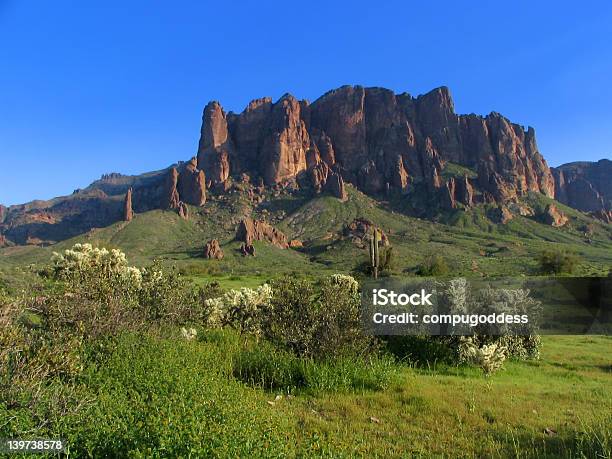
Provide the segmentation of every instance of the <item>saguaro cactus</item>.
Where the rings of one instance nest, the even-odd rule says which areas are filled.
[[[379,254],[379,245],[380,237],[378,229],[374,226],[372,229],[372,234],[370,240],[369,254],[370,256],[370,266],[371,264],[373,275],[376,280],[378,276],[379,262],[380,261]]]

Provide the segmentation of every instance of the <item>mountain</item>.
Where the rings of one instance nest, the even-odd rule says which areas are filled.
[[[555,181],[555,199],[569,206],[586,212],[590,212],[596,217],[609,223],[612,222],[612,161],[605,159],[595,162],[577,162],[565,164],[552,170]]]
[[[121,221],[131,221],[134,215],[158,209],[173,209],[184,218],[189,218],[189,206],[206,209],[212,199],[221,199],[234,193],[245,193],[250,206],[271,206],[271,198],[283,194],[313,198],[321,193],[331,195],[343,202],[349,198],[348,185],[379,202],[391,202],[404,214],[437,221],[449,217],[454,210],[467,211],[486,208],[485,217],[493,224],[505,224],[518,215],[552,226],[564,226],[569,219],[553,200],[541,209],[525,201],[532,194],[556,200],[609,222],[611,191],[608,181],[611,161],[605,160],[595,163],[574,163],[550,169],[538,149],[534,129],[521,127],[495,112],[485,116],[456,114],[449,90],[443,86],[417,98],[385,89],[344,86],[325,94],[312,103],[286,94],[275,102],[268,98],[252,100],[242,113],[225,112],[219,102],[210,102],[204,109],[197,156],[186,162],[180,161],[165,169],[137,176],[126,176],[115,173],[105,175],[85,189],[76,191],[70,196],[0,208],[0,245],[51,244]]]

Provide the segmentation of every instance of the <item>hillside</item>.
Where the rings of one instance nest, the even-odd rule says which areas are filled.
[[[155,210],[137,214],[131,222],[119,222],[64,241],[50,247],[18,246],[0,249],[0,269],[9,273],[19,266],[47,263],[54,251],[62,251],[77,242],[88,242],[95,245],[123,249],[135,264],[146,265],[156,258],[177,267],[185,274],[200,282],[206,279],[216,279],[227,285],[257,284],[269,278],[291,273],[309,276],[329,272],[355,272],[367,258],[365,246],[347,229],[354,220],[367,219],[384,230],[393,249],[395,259],[389,275],[414,275],[417,266],[427,257],[434,254],[442,254],[449,264],[452,273],[470,276],[537,275],[537,258],[546,249],[564,249],[576,253],[582,259],[575,275],[605,275],[612,264],[612,227],[556,202],[558,207],[569,219],[561,229],[541,223],[538,216],[553,200],[536,194],[527,195],[521,202],[536,214],[530,217],[517,215],[505,223],[494,223],[487,216],[498,207],[482,205],[467,209],[455,209],[441,212],[429,219],[406,215],[401,202],[375,200],[347,184],[347,200],[343,202],[332,196],[295,192],[273,196],[256,206],[250,203],[248,191],[210,198],[205,208],[189,206],[189,217],[186,221],[173,211]],[[282,249],[262,241],[255,241],[256,257],[244,257],[239,250],[241,242],[235,240],[236,228],[240,220],[247,217],[265,219],[292,239],[301,240],[303,247]],[[213,238],[218,239],[225,256],[222,260],[203,259],[203,245]]]

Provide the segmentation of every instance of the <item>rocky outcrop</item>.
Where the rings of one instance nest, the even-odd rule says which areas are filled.
[[[467,176],[460,178],[450,177],[444,184],[444,186],[440,185],[441,179],[439,175],[435,171],[429,188],[439,193],[440,198],[440,202],[443,208],[452,209],[457,208],[461,204],[466,207],[471,207],[474,202],[474,197],[473,188]]]
[[[6,247],[8,244],[8,242],[5,236],[1,234],[0,235],[0,248]]]
[[[485,116],[456,114],[449,90],[443,86],[416,98],[406,93],[398,94],[386,89],[344,86],[327,93],[311,103],[286,94],[275,102],[269,98],[254,99],[241,113],[226,113],[218,102],[211,102],[204,108],[197,157],[162,170],[136,176],[106,174],[87,188],[51,201],[37,201],[19,206],[0,207],[0,231],[12,242],[22,244],[29,240],[47,243],[66,239],[126,219],[130,214],[126,195],[131,187],[131,214],[157,209],[179,209],[180,202],[198,207],[206,204],[208,190],[215,194],[238,193],[248,188],[250,204],[262,205],[269,195],[263,190],[266,185],[274,197],[292,193],[300,186],[347,200],[347,183],[376,198],[411,199],[415,193],[430,195],[449,209],[488,203],[514,210],[527,192],[542,193],[608,222],[612,209],[612,161],[604,160],[594,163],[572,163],[550,170],[538,149],[534,130],[512,123],[497,112]],[[414,203],[427,206],[435,201],[416,196]],[[465,177],[452,171],[469,169]],[[415,213],[427,214],[427,209],[415,209]]]
[[[197,167],[205,172],[205,174],[211,182],[211,184],[215,184],[223,182],[228,178],[231,172],[230,163],[230,158],[233,154],[233,145],[229,137],[227,121],[225,113],[218,102],[213,101],[206,106],[203,113],[201,133],[199,144],[197,160]]]
[[[371,237],[373,229],[375,226],[373,222],[364,218],[358,218],[354,220],[343,229],[343,236],[351,239],[356,244],[360,245],[366,242]],[[389,245],[389,241],[387,235],[379,228],[381,239],[381,244],[385,246]]]
[[[286,235],[269,224],[263,221],[247,218],[242,220],[238,226],[236,234],[236,240],[241,241],[249,245],[254,241],[266,241],[280,248],[285,249],[289,247]]]
[[[224,256],[224,253],[217,239],[212,239],[206,243],[203,254],[204,258],[221,260]]]
[[[342,201],[346,201],[348,199],[348,195],[345,188],[344,180],[340,174],[332,171],[328,176],[327,181],[325,185],[325,190],[334,196]]]
[[[183,201],[179,201],[179,203],[177,207],[177,210],[179,217],[185,220],[189,220],[189,210],[187,206]]]
[[[423,180],[435,189],[446,186],[440,176],[444,163],[453,162],[478,171],[478,178],[472,183],[455,184],[457,195],[452,198],[469,206],[475,194],[469,188],[476,185],[498,202],[513,200],[531,191],[540,192],[550,197],[554,196],[554,181],[549,168],[538,150],[533,128],[525,129],[496,113],[483,117],[472,115],[456,115],[449,89],[442,87],[416,98],[404,93],[397,95],[387,89],[345,86],[324,95],[311,104],[287,94],[274,104],[270,98],[256,99],[240,114],[225,114],[217,102],[210,103],[204,111],[198,159],[198,164],[212,181],[224,181],[230,173],[255,172],[269,185],[295,178],[304,170],[312,170],[314,188],[322,188],[322,163],[333,169],[343,181],[349,181],[366,193],[375,195],[395,190],[406,190],[412,180]]]
[[[178,208],[180,200],[178,189],[177,189],[179,173],[176,167],[173,167],[168,170],[164,184],[164,188],[161,207],[167,209],[174,209]]]
[[[303,247],[303,243],[300,240],[296,239],[292,239],[289,243],[289,247],[292,248],[301,248]]]
[[[133,219],[134,213],[132,209],[132,188],[129,188],[126,194],[124,202],[124,215],[123,220],[127,222],[131,221]]]
[[[612,211],[612,161],[605,159],[595,162],[578,162],[566,164],[556,168],[551,168],[555,181],[555,199],[571,207],[587,212],[596,212],[603,211],[602,216],[608,211]]]
[[[542,221],[546,224],[556,227],[560,227],[566,224],[568,220],[568,218],[563,212],[558,209],[556,205],[551,203],[546,208],[544,212],[541,216]]]
[[[605,223],[612,223],[612,210],[597,210],[599,211],[592,212],[591,215],[592,217],[597,219]]]
[[[206,179],[204,171],[197,168],[197,158],[193,158],[178,175],[177,189],[181,200],[189,204],[200,207],[204,205],[206,201]]]
[[[318,193],[326,191],[344,202],[348,197],[345,187],[344,181],[341,175],[337,172],[331,169],[327,163],[319,159],[306,173],[309,179],[310,183],[309,185]]]
[[[505,205],[501,205],[488,212],[489,217],[494,223],[503,224],[507,224],[511,220],[512,220],[514,216],[510,210]]]
[[[466,206],[471,207],[474,202],[474,195],[473,188],[466,174],[462,179],[456,181],[456,192],[455,196],[456,200],[460,202]]]

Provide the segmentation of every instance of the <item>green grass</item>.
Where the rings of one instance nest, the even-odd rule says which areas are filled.
[[[544,337],[541,361],[509,362],[501,372],[486,378],[475,368],[436,365],[413,367],[395,363],[385,371],[349,362],[303,366],[300,382],[288,397],[285,384],[267,384],[245,376],[247,367],[269,376],[277,383],[293,373],[288,357],[257,345],[230,331],[200,331],[197,341],[184,341],[176,329],[142,335],[124,334],[110,354],[91,359],[82,376],[73,384],[55,381],[40,389],[37,408],[14,411],[0,405],[0,437],[35,435],[64,438],[74,457],[402,457],[609,457],[611,448],[612,376],[610,365],[612,337]],[[245,352],[260,353],[245,357]],[[379,380],[386,384],[370,384]]]

